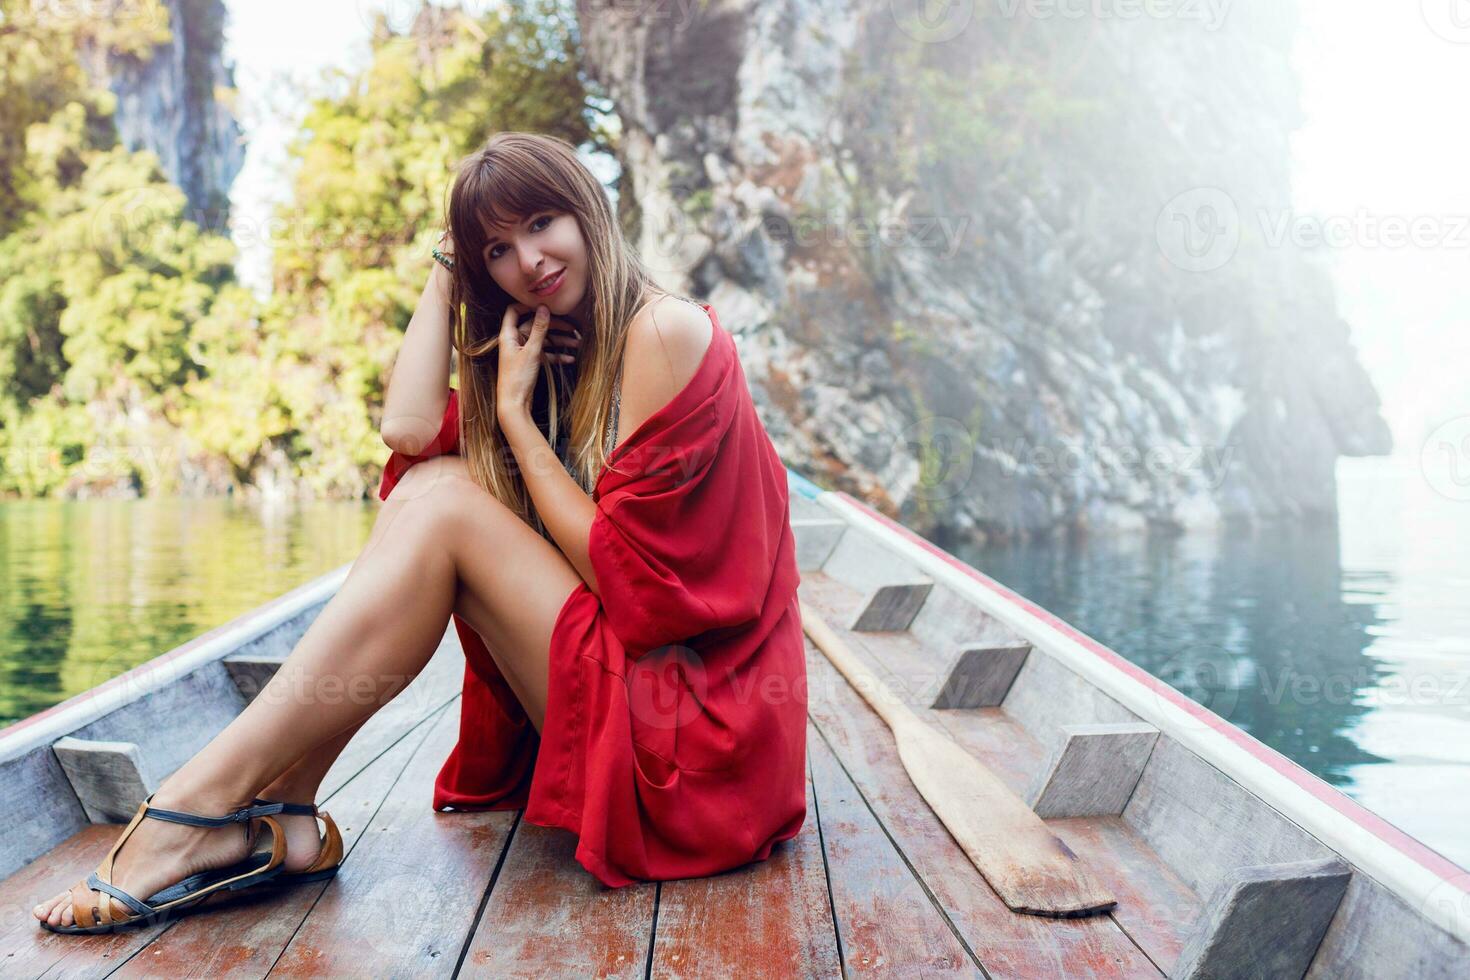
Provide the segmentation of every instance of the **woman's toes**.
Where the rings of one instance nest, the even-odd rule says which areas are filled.
[[[37,906],[37,916],[38,920],[49,921],[53,912],[58,905],[69,898],[69,892],[63,892],[49,898]]]

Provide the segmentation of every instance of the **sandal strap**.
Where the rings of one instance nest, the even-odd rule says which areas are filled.
[[[125,891],[107,882],[102,881],[94,870],[86,880],[87,887],[94,890],[104,892],[120,900],[139,916],[146,916],[152,914],[154,910]]]
[[[293,815],[316,816],[318,807],[314,804],[288,803],[274,803],[263,798],[255,798],[253,803],[275,805],[281,808],[279,812],[286,815]]]
[[[270,803],[263,805],[253,805],[241,808],[227,815],[216,817],[154,807],[150,804],[144,815],[165,821],[200,827],[221,827],[236,823],[242,823],[259,816],[272,815],[283,812],[286,803]]]

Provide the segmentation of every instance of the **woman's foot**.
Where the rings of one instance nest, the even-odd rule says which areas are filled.
[[[253,848],[238,823],[220,827],[196,827],[147,818],[140,822],[115,857],[110,878],[113,885],[144,902],[154,893],[192,874],[228,866],[246,858]],[[74,925],[73,898],[100,908],[103,901],[111,901],[114,920],[129,918],[136,914],[115,898],[92,892],[82,879],[71,889],[42,902],[32,910],[37,919],[58,927]],[[248,805],[251,801],[224,798],[209,792],[181,792],[166,784],[154,794],[150,806],[211,816],[221,816]]]
[[[320,852],[322,840],[320,824],[315,816],[280,813],[273,816],[281,824],[287,847],[287,854],[281,866],[283,873],[292,873],[304,870],[316,860]],[[276,802],[313,802],[311,798],[293,799],[263,793],[260,798]],[[253,822],[259,826],[259,820]]]

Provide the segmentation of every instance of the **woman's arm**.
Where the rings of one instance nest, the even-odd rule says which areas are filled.
[[[431,262],[432,270],[406,331],[405,338],[390,373],[381,426],[382,439],[391,450],[415,456],[437,435],[447,403],[451,347],[449,327],[450,272],[437,262]]]
[[[706,315],[682,303],[665,303],[654,320],[651,307],[641,312],[630,325],[624,355],[622,406],[619,428],[626,434],[634,433],[647,419],[673,399],[693,378],[712,339],[712,325]],[[589,554],[590,531],[598,506],[569,475],[544,435],[521,406],[510,400],[497,404],[500,426],[511,448],[538,513],[554,541],[595,595],[602,596]]]

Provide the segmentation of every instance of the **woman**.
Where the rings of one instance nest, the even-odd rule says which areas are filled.
[[[383,479],[381,514],[347,578],[259,697],[146,801],[94,876],[34,909],[43,926],[60,931],[101,931],[158,918],[224,889],[329,876],[340,859],[340,838],[324,813],[322,837],[313,803],[320,781],[361,723],[416,676],[435,650],[452,615],[468,654],[460,742],[438,777],[436,808],[525,808],[524,820],[577,833],[576,859],[607,885],[709,874],[768,857],[774,843],[796,836],[805,818],[805,670],[784,469],[756,415],[732,340],[710,308],[662,292],[625,243],[601,185],[564,141],[533,134],[500,133],[461,164],[449,198],[447,242],[412,318],[387,391],[382,434],[393,453]],[[254,851],[254,837],[225,824],[269,828],[272,849]],[[459,366],[459,390],[447,387],[450,346]]]

